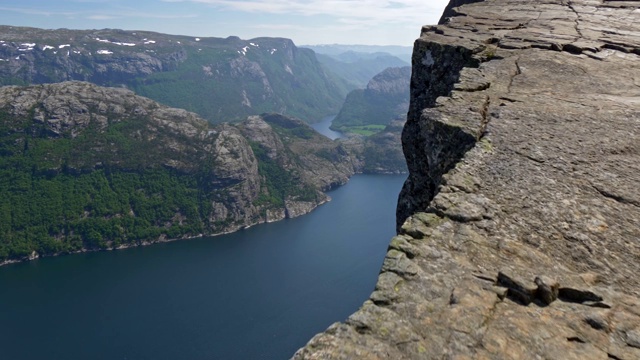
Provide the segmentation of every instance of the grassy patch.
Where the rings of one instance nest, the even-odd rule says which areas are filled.
[[[340,130],[341,132],[350,133],[354,133],[366,136],[369,136],[377,133],[385,129],[386,125],[364,125],[360,126],[349,126],[341,127]]]

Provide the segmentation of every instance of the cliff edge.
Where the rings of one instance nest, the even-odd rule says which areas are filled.
[[[640,350],[640,132],[640,1],[573,0],[517,1],[509,0],[465,1],[453,0],[438,26],[425,26],[414,47],[410,110],[402,141],[410,175],[398,201],[399,235],[392,240],[375,289],[363,306],[343,323],[336,323],[293,355],[295,359],[640,359]]]

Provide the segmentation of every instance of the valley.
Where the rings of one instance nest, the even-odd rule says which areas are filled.
[[[0,144],[2,171],[0,186],[0,264],[48,256],[99,250],[119,249],[159,242],[228,233],[256,224],[301,216],[329,200],[324,191],[346,183],[354,173],[401,173],[406,171],[400,148],[400,126],[386,126],[380,119],[376,128],[333,141],[316,133],[303,120],[273,112],[257,112],[289,109],[289,113],[304,114],[306,121],[336,109],[322,94],[344,99],[345,93],[329,90],[346,82],[320,65],[311,49],[298,49],[290,40],[265,38],[251,40],[203,38],[118,30],[48,30],[0,26],[0,58],[0,80],[6,85],[0,89]],[[237,91],[242,93],[243,108],[233,108]],[[252,106],[254,94],[270,106]],[[312,114],[297,105],[301,101],[318,111]],[[313,94],[313,102],[301,100],[307,90]],[[260,84],[260,94],[245,91]],[[295,90],[294,84],[305,84],[304,91]],[[166,106],[172,104],[184,105],[187,110]],[[383,79],[390,84],[393,71]],[[235,114],[212,118],[212,114]]]
[[[407,64],[388,53],[348,53],[330,61],[283,38],[214,38],[177,36],[142,31],[42,29],[0,26],[0,159],[0,266],[0,280],[6,293],[1,307],[13,309],[1,317],[0,346],[12,360],[57,356],[69,358],[175,358],[179,354],[188,358],[289,356],[313,335],[352,311],[372,288],[389,237],[393,235],[393,209],[407,169],[399,142],[404,121],[390,117],[340,133],[330,129],[349,92],[372,82],[390,65]],[[42,298],[48,299],[28,316],[23,305]],[[21,339],[40,342],[44,347],[27,351]],[[175,321],[155,315],[157,311],[180,317]],[[322,304],[322,308],[309,314],[308,303]],[[270,270],[255,279],[259,264]],[[290,327],[292,320],[305,317],[298,327]],[[165,293],[164,285],[185,297]],[[70,335],[74,344],[61,337],[47,333]],[[224,288],[229,281],[235,284],[236,292]],[[31,277],[31,290],[20,280]],[[260,294],[253,302],[247,298],[254,291]],[[216,311],[207,310],[206,303],[214,303]],[[37,331],[24,328],[26,323],[37,326]],[[242,319],[242,311],[254,314]],[[247,342],[256,347],[238,347]]]

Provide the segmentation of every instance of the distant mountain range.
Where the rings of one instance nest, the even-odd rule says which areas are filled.
[[[365,53],[348,52],[337,55],[331,55],[317,54],[318,59],[322,65],[332,72],[346,80],[356,88],[363,89],[374,76],[388,68],[393,67],[397,67],[408,66],[409,64],[396,57],[386,53]]]
[[[373,77],[384,70],[390,67],[401,67],[410,65],[411,48],[407,47],[393,46],[338,45],[319,45],[315,46],[303,46],[314,50],[317,54],[318,60],[330,71],[341,77],[350,83],[356,89],[363,89]]]
[[[308,48],[314,50],[316,53],[333,56],[338,56],[341,54],[350,52],[361,53],[386,53],[399,58],[410,65],[413,48],[410,46],[382,45],[353,45],[331,44],[323,44],[321,45],[301,45],[301,47]]]
[[[268,112],[276,112],[298,117],[308,122],[314,122],[325,116],[337,113],[348,91],[354,87],[321,66],[312,50],[295,47],[291,40],[279,38],[259,38],[243,41],[239,37],[219,38],[203,38],[170,35],[143,31],[105,30],[48,30],[22,27],[0,26],[0,85],[28,85],[74,80],[88,81],[103,86],[122,86],[167,105],[186,109],[197,113],[212,123],[241,120],[247,116]]]

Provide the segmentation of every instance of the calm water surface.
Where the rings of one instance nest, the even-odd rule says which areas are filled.
[[[349,184],[329,193],[334,200],[303,217],[270,224],[261,225],[229,235],[161,244],[119,251],[71,255],[0,267],[0,358],[8,360],[31,359],[287,359],[313,336],[334,322],[343,320],[360,306],[372,291],[388,244],[394,232],[396,198],[404,180],[403,176],[358,175]]]
[[[331,130],[330,127],[332,123],[336,116],[335,115],[326,117],[319,122],[309,125],[316,130],[316,131],[332,140],[345,137],[343,133]]]

